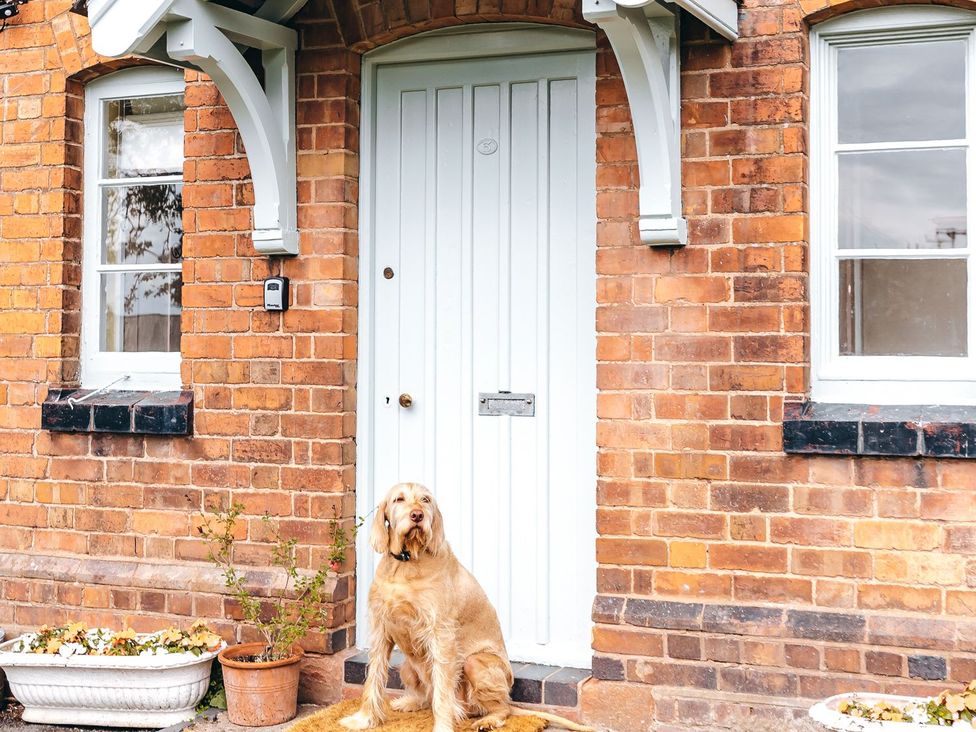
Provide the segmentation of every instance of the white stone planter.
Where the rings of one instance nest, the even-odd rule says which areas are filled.
[[[0,644],[0,666],[6,673],[8,683],[14,696],[24,707],[23,721],[56,724],[87,725],[126,727],[161,728],[192,719],[195,715],[195,708],[207,691],[212,663],[218,651],[195,656],[189,653],[131,657],[75,655],[66,658],[58,655],[15,653],[10,650],[17,639]]]
[[[848,693],[831,697],[814,705],[808,713],[811,718],[828,729],[838,732],[932,732],[936,730],[957,729],[973,730],[972,726],[967,722],[960,721],[951,727],[945,727],[923,723],[923,717],[912,723],[887,721],[883,722],[865,720],[841,713],[838,709],[841,702],[855,700],[869,706],[881,701],[904,707],[927,702],[928,698],[889,695],[872,693]]]

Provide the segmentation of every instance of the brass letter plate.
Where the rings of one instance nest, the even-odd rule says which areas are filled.
[[[535,415],[535,395],[530,393],[495,392],[497,393],[479,393],[479,415],[486,416],[500,416],[505,415],[517,417],[530,417]]]

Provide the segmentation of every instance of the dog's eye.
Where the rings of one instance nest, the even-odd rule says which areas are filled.
[[[429,503],[430,502],[430,498],[427,496],[425,496],[421,498],[421,502],[425,503]]]
[[[395,504],[396,503],[399,503],[404,501],[404,500],[403,496],[399,496],[394,499]]]

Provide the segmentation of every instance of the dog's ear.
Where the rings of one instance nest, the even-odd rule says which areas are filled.
[[[445,542],[444,521],[439,508],[435,502],[433,508],[431,524],[431,536],[426,547],[429,553],[435,556],[439,554]]]
[[[377,505],[371,527],[369,538],[370,546],[378,553],[384,553],[389,551],[389,533],[387,527],[386,506],[385,501]]]

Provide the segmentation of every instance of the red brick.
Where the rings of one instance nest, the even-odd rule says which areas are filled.
[[[869,577],[871,573],[871,556],[866,552],[835,550],[805,549],[794,549],[792,555],[792,571],[797,574],[830,577],[838,576],[852,578],[860,578]]]
[[[934,613],[938,614],[942,608],[942,598],[940,589],[907,587],[896,585],[861,584],[858,588],[858,607],[869,609],[902,610],[916,612]]]
[[[854,544],[860,547],[889,549],[922,550],[936,549],[942,542],[942,533],[940,527],[935,525],[894,521],[858,521],[854,528]]]
[[[709,385],[712,390],[721,391],[772,391],[781,389],[783,382],[783,372],[781,367],[762,365],[758,366],[746,365],[734,366],[712,366],[709,370]]]
[[[702,572],[677,572],[658,570],[654,574],[654,592],[663,595],[674,595],[684,597],[732,597],[732,578],[726,575]]]
[[[626,630],[597,625],[593,630],[593,649],[602,652],[620,654],[648,656],[663,656],[663,640],[662,636],[651,634],[645,631]]]
[[[724,516],[719,514],[706,514],[687,512],[657,511],[654,515],[654,534],[662,536],[711,538],[722,538],[725,532],[726,521]]]
[[[765,572],[769,573],[778,572],[785,572],[787,567],[787,552],[785,548],[748,546],[739,544],[716,544],[709,547],[709,566],[713,568]]]
[[[857,673],[860,669],[860,653],[855,649],[836,647],[826,647],[824,650],[824,663],[826,668],[830,670]]]
[[[784,647],[786,664],[794,668],[815,669],[819,669],[820,665],[820,650],[811,646],[794,645],[788,644]]]
[[[624,732],[642,732],[650,727],[654,718],[655,701],[652,687],[593,679],[584,684],[581,693],[581,705],[583,709],[583,718],[587,723]]]
[[[664,541],[648,539],[623,539],[599,538],[597,542],[597,561],[604,564],[641,565],[655,565],[662,566],[667,564],[667,546]]]
[[[771,542],[781,543],[817,546],[843,547],[851,545],[852,531],[852,522],[827,518],[808,518],[774,517],[770,519]]]

